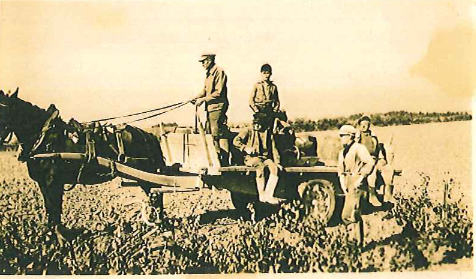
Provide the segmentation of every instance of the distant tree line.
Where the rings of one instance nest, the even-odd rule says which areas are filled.
[[[440,122],[463,121],[467,121],[472,120],[472,115],[467,112],[453,112],[439,113],[435,112],[429,113],[418,112],[418,113],[402,111],[391,111],[393,112],[379,113],[369,115],[372,120],[372,126],[386,126],[407,125]],[[325,118],[317,120],[314,120],[299,118],[290,121],[290,123],[296,132],[313,131],[321,131],[338,129],[340,127],[345,124],[350,124],[354,125],[358,119],[363,115],[361,114],[354,114],[347,117]]]
[[[428,113],[418,112],[418,113],[402,111],[393,111],[385,113],[379,113],[368,115],[371,117],[373,126],[390,126],[405,125],[420,124],[438,122],[467,121],[472,120],[472,115],[468,112],[450,112],[442,113],[434,112]],[[324,118],[317,120],[313,120],[302,118],[298,118],[289,121],[295,132],[317,131],[334,130],[339,128],[345,124],[350,124],[354,125],[356,122],[363,114],[354,114],[347,117]],[[239,123],[228,123],[228,126],[232,129],[240,129],[251,126],[250,123],[241,122]],[[172,130],[181,126],[174,122],[172,123],[163,123],[165,130]],[[159,124],[152,126],[152,128],[158,128]]]

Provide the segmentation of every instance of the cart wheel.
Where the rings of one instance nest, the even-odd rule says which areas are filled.
[[[256,201],[256,197],[255,197],[252,195],[245,194],[238,192],[230,192],[232,202],[235,208],[240,211],[243,211],[247,210],[247,206],[248,204]]]
[[[298,191],[301,197],[304,207],[305,214],[305,218],[310,218],[320,220],[323,224],[328,224],[332,217],[335,209],[335,193],[334,188],[332,183],[326,180],[317,179],[302,183],[298,187]]]

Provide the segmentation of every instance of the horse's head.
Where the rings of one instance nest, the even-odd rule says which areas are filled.
[[[0,90],[0,145],[2,145],[7,137],[12,133],[10,126],[12,120],[13,114],[13,110],[14,102],[18,97],[18,88],[13,94],[6,94]]]

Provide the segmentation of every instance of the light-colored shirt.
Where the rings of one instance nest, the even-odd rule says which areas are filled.
[[[279,109],[280,104],[277,87],[273,82],[269,81],[260,81],[254,85],[250,99],[249,104],[253,111],[257,112],[260,108],[269,105],[269,107],[275,110]]]
[[[356,136],[356,142],[361,144],[365,146],[371,155],[375,157],[378,157],[379,150],[378,145],[378,140],[376,136],[370,130],[367,132],[358,132]]]
[[[386,165],[387,161],[387,153],[384,144],[380,143],[377,136],[376,135],[373,131],[369,130],[368,132],[363,132],[359,131],[356,135],[356,137],[355,141],[365,146],[371,155],[378,161],[383,161],[379,163],[384,162]]]
[[[372,157],[367,149],[364,145],[355,142],[346,150],[345,148],[339,152],[338,163],[338,174],[340,175],[345,172],[345,173],[356,174],[361,174],[367,176],[371,173],[375,165],[375,161]],[[347,152],[344,154],[345,150]]]
[[[224,106],[228,106],[227,89],[227,77],[224,71],[220,68],[215,65],[207,71],[203,91],[199,94],[198,98],[205,97],[206,108],[208,112],[223,109]]]

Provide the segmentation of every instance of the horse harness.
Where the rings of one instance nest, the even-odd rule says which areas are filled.
[[[67,124],[62,121],[59,116],[59,112],[54,105],[50,105],[47,111],[51,114],[44,123],[40,132],[30,141],[35,143],[31,145],[24,144],[17,160],[25,162],[36,158],[33,156],[40,153],[40,147],[44,146],[42,151],[48,153],[58,152],[61,147],[54,141],[44,144],[49,135],[55,130],[59,128],[64,131],[57,131],[63,136],[70,139],[74,144],[78,144],[82,135],[84,135],[85,152],[86,158],[79,169],[76,181],[69,189],[64,189],[67,191],[71,190],[80,182],[83,171],[87,166],[94,162],[97,156],[96,143],[96,138],[108,143],[110,149],[116,154],[119,161],[124,160],[125,156],[124,141],[123,143],[122,132],[127,125],[112,126],[112,132],[109,131],[106,126],[102,126],[97,122],[84,125],[73,119]],[[108,139],[107,134],[113,133],[117,146],[117,150],[114,146]],[[111,172],[105,175],[114,177],[116,172],[115,168],[111,164]]]
[[[34,135],[30,142],[34,144],[21,144],[22,149],[18,157],[18,160],[24,162],[30,160],[35,153],[43,143],[48,132],[49,131],[56,127],[56,120],[59,116],[59,112],[54,105],[50,105],[47,111],[51,114],[44,123],[42,128],[39,134]],[[52,151],[52,143],[48,143],[45,148],[45,151]]]

